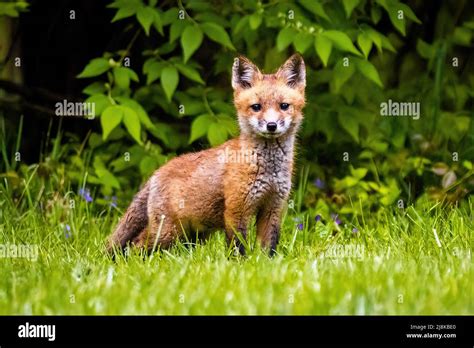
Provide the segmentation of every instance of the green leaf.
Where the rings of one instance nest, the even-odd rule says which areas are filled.
[[[128,6],[130,7],[123,7],[119,8],[112,20],[112,23],[125,18],[132,16],[136,13],[136,9],[134,7]]]
[[[96,116],[100,115],[108,106],[112,105],[110,99],[106,96],[102,94],[97,94],[91,96],[85,100],[85,103],[94,103],[94,107],[95,115]]]
[[[245,28],[249,26],[249,15],[245,15],[247,16],[243,16],[237,23],[233,29],[233,32],[234,36],[239,34]]]
[[[129,68],[124,68],[127,70],[129,77],[132,81],[139,82],[139,79],[137,74],[133,70]]]
[[[183,64],[179,63],[174,64],[178,69],[180,73],[186,77],[191,80],[199,83],[203,85],[205,84],[197,70],[188,65]]]
[[[239,131],[237,120],[225,114],[219,114],[218,117],[218,123],[222,125],[227,131],[230,136],[234,136],[238,135]]]
[[[459,134],[465,134],[469,129],[471,118],[468,116],[458,116],[453,118],[454,123],[455,127],[459,132]]]
[[[112,188],[120,189],[120,184],[116,177],[109,171],[105,168],[97,168],[96,167],[95,172],[101,183],[107,186],[114,187]]]
[[[234,112],[234,107],[229,103],[222,100],[217,99],[210,102],[210,105],[213,110],[215,109],[216,110],[222,115],[223,114],[228,114],[226,115],[233,114]]]
[[[17,9],[16,8],[15,3],[0,3],[0,16],[1,16],[5,15],[10,17],[14,17],[14,18],[19,16],[19,13]]]
[[[200,46],[203,40],[203,34],[201,29],[197,26],[187,26],[184,31],[181,37],[181,45],[183,50],[184,58],[184,62],[186,63],[192,55]]]
[[[381,193],[383,193],[383,197],[379,200],[382,204],[387,206],[392,205],[399,196],[401,192],[401,191],[398,187],[396,180],[392,178],[391,178],[387,180],[388,182],[389,187],[384,188],[386,189],[381,188]]]
[[[360,0],[343,0],[343,3],[344,9],[346,13],[346,17],[349,18],[351,14],[355,7],[357,7],[360,2]]]
[[[404,13],[406,16],[407,17],[413,21],[418,24],[422,24],[422,23],[410,7],[405,4],[399,2],[397,6],[404,11]]]
[[[147,74],[147,80],[146,84],[149,85],[160,77],[164,68],[167,64],[163,62],[151,61],[147,61],[144,65],[143,69],[145,74]]]
[[[143,107],[136,101],[130,98],[120,96],[115,98],[121,105],[124,105],[134,110],[137,114],[139,118],[141,123],[148,129],[154,128],[154,126],[147,113]]]
[[[164,26],[166,26],[176,22],[183,22],[180,20],[176,20],[178,19],[179,11],[178,13],[179,9],[178,7],[171,7],[162,14],[162,22]]]
[[[378,73],[378,72],[371,62],[365,60],[359,59],[355,59],[356,66],[358,71],[360,72],[366,77],[377,84],[378,86],[383,87],[383,84]]]
[[[313,41],[313,35],[303,32],[299,32],[294,39],[293,44],[296,50],[301,53],[303,54],[311,45]]]
[[[150,27],[155,19],[155,12],[153,8],[149,7],[140,7],[137,12],[137,19],[144,29],[147,36],[149,36]]]
[[[251,29],[254,30],[258,29],[262,22],[262,14],[257,12],[256,12],[249,16],[249,24]]]
[[[371,8],[371,18],[374,24],[377,24],[380,20],[382,16],[382,12],[380,7],[374,4]]]
[[[103,140],[106,140],[109,135],[114,128],[119,125],[123,117],[123,112],[120,106],[114,105],[106,108],[103,112],[101,118],[101,123],[103,131]]]
[[[104,82],[98,81],[96,81],[84,88],[82,92],[85,94],[89,95],[100,94],[105,93],[106,89]]]
[[[184,30],[189,24],[189,22],[184,20],[174,20],[170,27],[169,42],[172,43],[179,37],[180,37]]]
[[[91,148],[95,148],[103,144],[103,142],[101,138],[98,134],[94,132],[94,133],[91,134],[89,138],[88,143]],[[81,160],[82,162],[82,159]]]
[[[351,165],[350,169],[351,175],[357,179],[358,180],[360,180],[365,177],[368,171],[368,169],[366,168],[360,168],[354,169]]]
[[[169,102],[170,102],[175,91],[178,85],[179,80],[179,76],[178,71],[175,66],[168,66],[163,69],[163,70],[161,74],[161,84],[165,92],[165,94]]]
[[[225,128],[221,124],[217,123],[212,123],[209,127],[207,134],[207,137],[211,146],[215,146],[219,145],[223,143],[227,140],[227,132]]]
[[[139,118],[136,112],[131,108],[127,106],[121,105],[123,106],[120,106],[123,112],[123,122],[126,128],[129,133],[139,144],[143,144],[140,135],[141,127]]]
[[[286,27],[281,30],[280,31],[276,39],[276,44],[278,51],[282,51],[290,45],[293,41],[297,32],[296,31],[296,30],[291,27]]]
[[[166,124],[162,123],[158,123],[155,127],[149,129],[149,131],[152,135],[158,139],[160,139],[167,147],[172,148],[176,148],[180,145],[180,141],[175,138],[176,136],[176,132],[173,132],[170,127]]]
[[[447,112],[443,112],[439,119],[439,132],[445,136],[445,137],[454,141],[457,141],[463,137],[469,130],[471,120],[469,116],[456,116],[455,114]]]
[[[114,80],[117,86],[122,89],[128,89],[130,84],[130,76],[126,68],[122,67],[115,67],[113,70],[114,76]]]
[[[150,69],[150,66],[155,63],[159,63],[158,62],[155,58],[156,57],[150,57],[152,58],[148,58],[143,65],[143,66],[142,70],[144,74],[148,74]]]
[[[139,166],[141,175],[148,176],[158,167],[159,164],[157,160],[153,157],[149,156],[147,156],[141,159]]]
[[[455,27],[452,39],[454,43],[463,46],[471,47],[473,46],[469,44],[472,38],[472,31],[466,28],[462,27]]]
[[[382,52],[382,38],[380,34],[376,31],[371,28],[368,28],[366,32],[369,37],[375,45],[376,46],[378,51],[381,52]]]
[[[223,27],[214,23],[209,22],[201,24],[201,27],[205,34],[212,40],[232,50],[236,50],[232,43],[228,34],[224,29]]]
[[[463,23],[463,26],[469,29],[474,30],[474,21],[467,21]]]
[[[404,16],[402,19],[398,18],[398,12],[399,10],[394,9],[389,12],[389,17],[392,23],[397,30],[404,36],[406,35],[406,22]]]
[[[385,0],[377,0],[377,3],[385,9],[388,14],[391,21],[395,28],[405,37],[406,34],[405,26],[406,28],[405,12],[400,3],[398,2],[388,2]]]
[[[352,57],[350,60],[349,58],[349,64],[348,66],[344,66],[342,58],[334,67],[333,74],[334,87],[335,93],[338,93],[342,85],[349,80],[354,73],[355,69],[353,59]]]
[[[191,136],[190,134],[189,145],[197,139],[205,135],[206,135],[207,132],[211,123],[213,122],[213,118],[209,115],[208,114],[204,114],[195,118],[191,126]]]
[[[361,56],[361,53],[356,49],[348,35],[343,32],[334,30],[330,30],[326,31],[321,34],[331,40],[334,46],[340,50],[349,52],[359,56]]]
[[[382,47],[386,49],[395,53],[396,51],[395,49],[388,38],[382,34],[379,33],[380,36],[382,41]]]
[[[199,100],[191,100],[193,99],[186,101],[180,101],[180,104],[184,105],[185,109],[185,112],[183,116],[191,116],[201,114],[206,111],[203,102]]]
[[[325,37],[321,35],[320,35],[315,38],[314,44],[315,42],[315,49],[320,58],[323,63],[324,67],[327,67],[328,60],[330,56],[332,49],[332,41]]]
[[[433,58],[435,54],[435,50],[433,45],[431,45],[420,39],[418,39],[416,48],[421,57],[425,59],[429,59]]]
[[[164,36],[163,27],[163,25],[160,13],[156,10],[154,10],[154,14],[153,25],[156,30],[163,36]]]
[[[351,115],[346,115],[343,113],[338,113],[338,122],[341,127],[358,143],[359,141],[359,125],[356,119],[355,118],[350,116]]]
[[[81,78],[85,78],[97,76],[102,74],[108,70],[109,70],[110,66],[109,62],[104,58],[95,58],[90,61],[86,66],[82,72],[76,77]]]
[[[300,4],[311,12],[319,17],[326,19],[328,21],[330,21],[330,19],[326,13],[323,6],[320,2],[313,0],[299,0]]]
[[[113,8],[132,7],[137,7],[141,2],[141,0],[114,0],[113,2],[108,5],[107,4],[107,8]]]
[[[372,47],[372,41],[368,33],[363,32],[358,35],[357,42],[365,57],[367,58],[369,54]]]

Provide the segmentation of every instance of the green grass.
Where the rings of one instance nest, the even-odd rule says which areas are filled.
[[[64,195],[54,194],[51,186],[43,185],[34,195],[27,186],[19,198],[5,182],[0,184],[0,244],[30,244],[38,246],[39,253],[37,261],[20,258],[0,258],[0,314],[304,314],[474,314],[474,282],[471,253],[472,249],[473,207],[470,201],[461,208],[441,208],[437,206],[425,208],[383,209],[336,229],[333,222],[314,222],[315,212],[306,212],[303,231],[298,230],[291,214],[285,216],[278,256],[269,259],[251,240],[251,250],[246,258],[230,256],[222,233],[215,234],[209,241],[191,246],[181,242],[170,250],[157,252],[150,258],[134,252],[127,258],[119,257],[114,263],[104,253],[104,241],[120,215],[120,211],[109,207],[105,209],[85,201],[71,192]],[[65,224],[71,227],[71,236],[65,237]],[[75,208],[69,207],[70,199],[75,199]],[[352,232],[354,225],[360,230],[356,233]],[[433,228],[437,230],[438,243]]]

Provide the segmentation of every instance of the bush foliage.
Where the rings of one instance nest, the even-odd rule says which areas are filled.
[[[397,0],[199,1],[116,0],[108,4],[113,14],[112,23],[116,22],[129,39],[123,42],[123,49],[92,58],[77,77],[91,82],[84,90],[85,101],[95,103],[98,129],[90,134],[85,144],[70,145],[82,151],[70,151],[64,158],[67,177],[78,185],[94,186],[105,195],[136,187],[157,168],[177,154],[217,145],[238,134],[230,80],[232,61],[237,54],[244,54],[268,72],[272,72],[295,50],[304,56],[307,68],[307,104],[299,144],[299,188],[309,193],[297,203],[298,209],[312,206],[325,215],[334,210],[354,214],[383,205],[405,205],[430,199],[454,203],[473,192],[474,129],[473,119],[474,79],[472,53],[474,25],[473,10],[460,1],[456,8],[447,3],[431,5],[436,16],[431,25],[425,24],[429,19],[419,1],[402,2]],[[421,103],[420,118],[381,116],[381,104],[389,101]]]

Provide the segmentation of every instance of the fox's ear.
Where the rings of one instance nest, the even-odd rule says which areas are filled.
[[[232,70],[232,86],[234,89],[245,88],[250,88],[254,83],[261,75],[261,73],[255,64],[254,64],[248,59],[242,56],[240,56],[235,58]]]
[[[278,78],[285,80],[287,85],[293,88],[304,88],[306,84],[306,72],[304,60],[300,54],[296,53],[289,58],[279,69],[276,74]]]

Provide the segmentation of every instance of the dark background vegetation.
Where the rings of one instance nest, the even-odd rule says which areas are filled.
[[[5,33],[0,40],[0,121],[3,159],[0,163],[0,172],[20,194],[27,178],[35,167],[45,180],[55,176],[65,189],[89,188],[98,197],[118,195],[122,207],[150,173],[175,155],[216,145],[237,134],[230,82],[230,68],[236,53],[244,54],[268,71],[275,70],[293,51],[301,51],[308,67],[307,109],[300,138],[297,187],[305,192],[304,201],[297,202],[297,208],[314,207],[323,214],[333,210],[355,214],[360,207],[373,210],[380,206],[438,201],[456,205],[472,194],[474,147],[474,61],[473,57],[474,7],[471,1],[398,1],[394,0],[282,1],[63,1],[59,1],[0,2],[0,17]],[[78,117],[59,117],[54,115],[55,103],[63,100],[82,101],[87,99],[103,106],[94,121]],[[389,100],[421,103],[421,119],[380,116],[380,103]],[[123,118],[114,126],[113,114],[127,113],[132,121],[126,124]],[[92,59],[101,59],[111,64],[104,72]],[[116,71],[124,66],[124,57],[130,57],[130,66],[119,75]],[[12,67],[14,57],[21,57],[21,68]],[[343,58],[349,58],[351,69],[342,66]],[[173,71],[178,73],[179,83],[174,88]],[[172,70],[171,77],[162,73],[168,66]],[[457,68],[452,65],[453,57],[460,59]],[[185,114],[179,113],[179,105],[185,105]],[[21,161],[15,161],[15,152],[21,153]],[[403,19],[396,18],[399,10],[403,10]],[[130,161],[124,160],[124,153],[130,153]],[[179,18],[180,10],[185,11],[184,19]],[[186,37],[186,27],[194,28]],[[293,10],[294,20],[287,16]],[[69,18],[72,9],[76,18]]]

